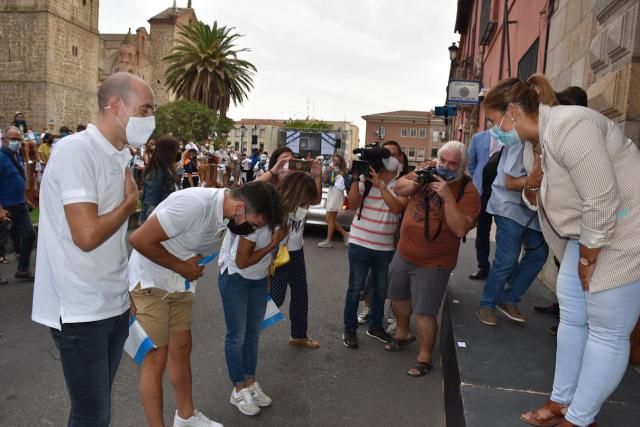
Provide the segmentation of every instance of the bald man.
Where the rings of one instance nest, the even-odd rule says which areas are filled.
[[[153,91],[142,79],[126,73],[117,73],[108,78],[100,87],[98,95],[99,116],[95,124],[89,124],[85,131],[68,136],[58,142],[50,158],[41,183],[40,215],[32,317],[34,321],[49,327],[59,351],[71,404],[68,426],[108,426],[110,421],[111,389],[128,333],[129,307],[127,276],[127,249],[125,240],[129,216],[137,210],[138,191],[128,166],[131,156],[127,144],[136,148],[146,142],[155,128]]]

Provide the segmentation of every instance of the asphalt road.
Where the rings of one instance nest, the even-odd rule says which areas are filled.
[[[348,267],[346,248],[336,241],[333,249],[319,249],[316,244],[325,237],[322,229],[308,228],[305,249],[308,273],[310,306],[308,335],[320,340],[322,347],[316,350],[295,348],[286,344],[289,333],[288,323],[280,323],[261,335],[258,375],[262,387],[275,401],[257,417],[245,417],[229,404],[230,384],[224,359],[223,345],[225,330],[221,304],[217,287],[217,266],[209,265],[194,300],[193,347],[192,361],[195,408],[227,426],[444,426],[442,379],[438,353],[434,355],[435,369],[425,378],[411,378],[404,373],[414,363],[417,352],[416,343],[397,353],[387,353],[379,342],[366,336],[364,328],[359,330],[360,346],[358,350],[345,349],[341,340],[343,307],[347,283]],[[0,266],[0,274],[10,278],[10,285],[0,288],[0,426],[66,426],[69,404],[58,355],[48,330],[30,320],[32,283],[12,280],[16,264],[12,253],[9,264]],[[124,354],[113,389],[112,426],[146,426],[138,389],[138,367]],[[165,422],[171,425],[175,407],[173,393],[165,378]],[[283,308],[286,315],[288,299]]]

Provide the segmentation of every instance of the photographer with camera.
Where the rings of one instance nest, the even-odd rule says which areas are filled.
[[[415,377],[424,376],[431,370],[432,352],[437,333],[437,314],[452,271],[456,266],[460,242],[475,225],[480,211],[480,197],[470,178],[464,174],[467,164],[467,153],[463,142],[449,141],[438,150],[437,164],[409,174],[398,180],[396,191],[398,195],[408,197],[408,206],[402,222],[398,249],[389,268],[390,274],[389,294],[397,323],[394,340],[384,348],[389,351],[397,351],[416,340],[409,330],[411,312],[415,313],[417,330],[420,347],[416,366],[408,370],[407,374]]]
[[[401,152],[399,144],[394,141],[387,141],[381,147],[376,144],[370,145],[363,149],[354,150],[354,154],[360,154],[360,160],[353,160],[351,172],[353,179],[349,191],[349,205],[358,211],[352,223],[349,241],[349,281],[344,312],[344,328],[343,343],[347,348],[358,349],[358,340],[356,331],[358,327],[357,313],[360,296],[370,269],[372,274],[372,286],[371,307],[367,335],[386,343],[390,343],[392,339],[382,327],[382,321],[387,290],[388,268],[395,250],[394,238],[400,215],[404,211],[407,201],[404,197],[398,197],[394,191],[400,166]]]

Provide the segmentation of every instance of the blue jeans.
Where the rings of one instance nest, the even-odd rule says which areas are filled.
[[[68,423],[68,427],[108,427],[110,422],[111,400],[111,391],[113,383],[122,355],[124,344],[128,336],[128,330],[129,309],[121,315],[99,321],[62,324],[62,330],[51,328],[51,332],[56,346],[59,350],[65,379],[71,402],[71,408]]]
[[[388,283],[388,269],[395,251],[378,251],[354,244],[350,244],[348,249],[349,267],[349,286],[346,295],[346,301],[344,311],[344,330],[354,330],[358,329],[357,314],[361,293],[366,281],[369,270],[371,270],[372,278],[372,285],[370,306],[369,325],[370,329],[382,328],[382,323]]]
[[[261,331],[261,323],[264,318],[268,296],[267,287],[267,278],[256,280],[245,279],[238,274],[230,275],[226,271],[219,276],[218,284],[222,300],[227,331],[225,338],[225,354],[229,376],[234,385],[243,384],[246,378],[254,378],[257,365],[259,335]]]
[[[564,404],[570,404],[566,419],[576,425],[585,426],[593,422],[603,403],[616,388],[622,379],[628,365],[630,348],[630,335],[640,315],[640,280],[620,287],[595,293],[585,292],[582,288],[578,274],[579,244],[575,240],[569,242],[564,254],[557,282],[557,294],[560,307],[560,323],[558,329],[556,363],[553,390],[551,397],[553,401]]]
[[[485,284],[483,295],[480,302],[481,306],[492,309],[499,304],[517,304],[528,289],[546,261],[548,254],[548,247],[541,232],[525,227],[506,217],[495,215],[494,220],[496,224],[496,248],[495,257]],[[525,255],[520,259],[521,250],[524,244]],[[510,286],[506,290],[504,285],[508,282]]]

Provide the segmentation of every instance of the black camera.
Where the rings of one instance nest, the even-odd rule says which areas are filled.
[[[383,160],[391,157],[391,152],[387,149],[375,143],[367,145],[363,148],[360,148],[353,150],[353,154],[358,155],[357,159],[352,160],[352,165],[350,173],[357,176],[362,175],[369,176],[369,166],[378,173],[384,168]]]
[[[428,166],[427,168],[415,171],[417,177],[417,181],[421,187],[422,186],[437,181],[435,177],[436,176],[440,177],[435,166]]]

